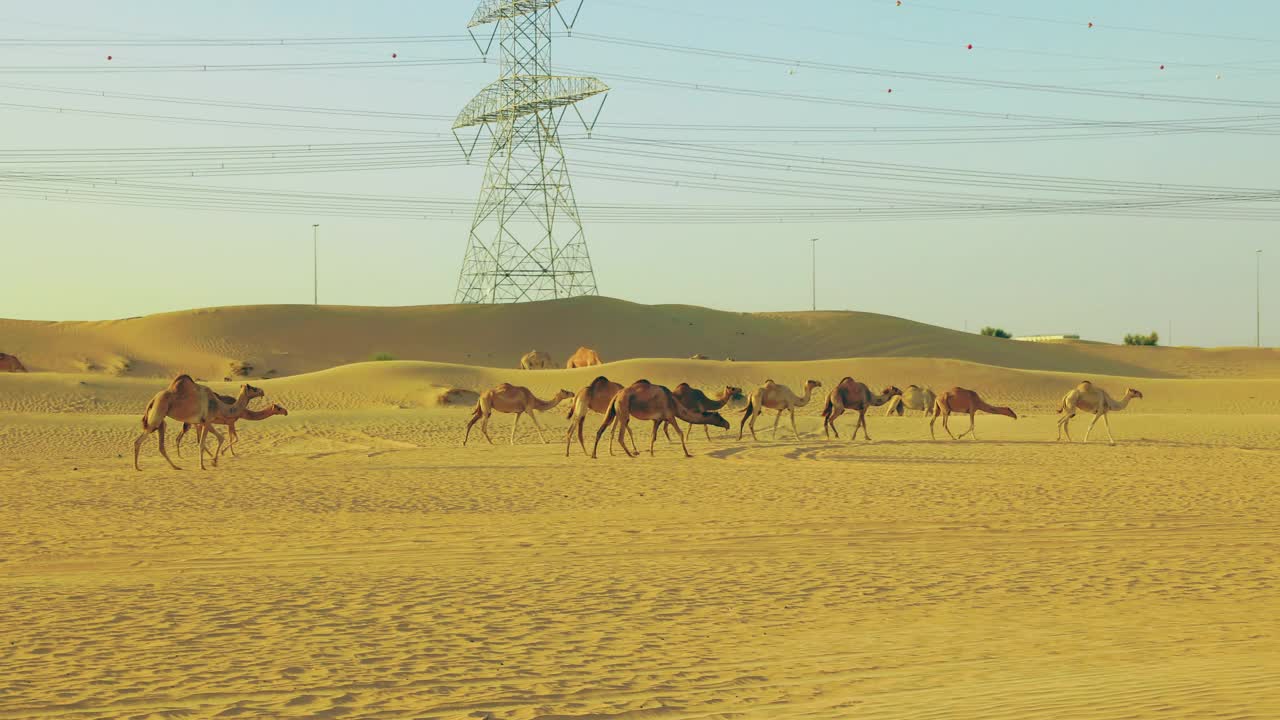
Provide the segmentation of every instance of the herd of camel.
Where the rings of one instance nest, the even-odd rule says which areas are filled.
[[[466,427],[462,445],[466,446],[473,426],[480,421],[482,434],[492,444],[488,431],[488,421],[493,412],[515,414],[510,441],[514,444],[520,417],[528,413],[543,443],[547,442],[535,412],[545,412],[572,398],[568,416],[570,426],[565,439],[568,457],[575,433],[585,454],[584,423],[589,412],[605,415],[589,456],[595,459],[602,436],[617,421],[608,446],[612,455],[614,441],[630,456],[639,456],[630,420],[652,421],[650,455],[654,450],[659,426],[670,440],[669,429],[675,429],[686,456],[691,457],[679,421],[702,426],[710,441],[708,425],[730,430],[730,423],[718,412],[743,390],[727,385],[715,398],[683,382],[673,390],[641,379],[626,387],[601,375],[576,393],[564,389],[548,400],[539,399],[526,387],[504,383],[481,394]],[[956,386],[939,396],[929,389],[911,384],[905,391],[890,385],[877,394],[862,383],[846,376],[829,392],[823,409],[824,437],[839,437],[834,421],[848,410],[859,414],[850,439],[856,439],[859,428],[868,441],[866,413],[869,408],[887,405],[886,415],[915,409],[930,417],[930,433],[933,439],[935,422],[941,417],[943,428],[953,440],[975,435],[975,417],[978,411],[1018,419],[1012,408],[989,405],[974,391]],[[1103,419],[1110,444],[1114,444],[1107,412],[1125,409],[1132,399],[1143,397],[1141,392],[1130,387],[1120,401],[1086,380],[1065,394],[1059,407],[1058,438],[1070,440],[1069,422],[1080,410],[1095,415],[1085,434],[1085,443],[1098,420]],[[806,381],[803,396],[769,379],[747,396],[738,436],[740,441],[747,429],[756,440],[755,423],[765,410],[775,410],[774,438],[783,413],[788,413],[795,438],[799,439],[794,409],[807,405],[820,381]],[[583,346],[566,363],[569,369],[602,364],[596,352]],[[534,350],[521,359],[522,369],[550,368],[550,357]],[[968,414],[970,427],[956,437],[948,427],[951,414]],[[626,446],[628,436],[635,451]]]
[[[670,441],[669,429],[675,430],[686,456],[691,458],[680,422],[702,426],[710,441],[709,425],[729,430],[731,425],[719,412],[733,399],[744,394],[741,388],[727,386],[714,398],[684,382],[672,389],[641,379],[626,387],[601,375],[575,393],[564,389],[548,400],[539,399],[526,387],[505,383],[481,393],[466,427],[462,445],[466,446],[473,426],[479,421],[482,435],[492,444],[487,425],[493,412],[515,414],[510,441],[514,444],[521,415],[528,413],[543,443],[547,441],[535,412],[546,412],[571,399],[565,453],[568,457],[575,434],[585,454],[584,424],[589,413],[604,415],[589,456],[595,459],[603,433],[615,427],[608,446],[611,455],[615,441],[631,458],[640,455],[630,421],[652,421],[650,455],[654,450],[659,426]],[[142,431],[134,445],[134,468],[139,469],[140,446],[151,433],[158,433],[160,454],[175,469],[181,469],[168,457],[165,440],[166,417],[183,423],[175,443],[181,458],[181,440],[192,427],[196,428],[201,470],[207,453],[216,467],[218,458],[238,442],[237,421],[255,421],[289,412],[277,403],[262,410],[250,410],[249,402],[266,394],[259,388],[244,383],[236,397],[221,395],[183,374],[152,398],[142,416]],[[886,414],[920,411],[930,418],[931,439],[937,419],[953,440],[975,435],[975,415],[980,412],[1018,418],[1012,408],[989,405],[974,391],[956,386],[938,396],[930,389],[910,384],[905,390],[890,385],[878,393],[850,377],[845,377],[828,393],[822,413],[824,436],[839,437],[835,422],[846,411],[859,414],[850,439],[856,439],[860,428],[869,441],[865,415],[871,407],[887,406]],[[809,403],[820,381],[807,380],[802,395],[770,379],[747,395],[738,437],[740,441],[748,430],[756,440],[755,423],[767,409],[776,411],[773,427],[774,438],[783,413],[788,414],[794,436],[799,440],[794,410]],[[1084,442],[1100,418],[1104,421],[1110,443],[1114,444],[1107,413],[1125,409],[1131,400],[1144,395],[1131,387],[1119,401],[1087,380],[1065,394],[1059,407],[1058,439],[1072,440],[1068,423],[1081,411],[1095,415],[1085,434]],[[569,369],[603,364],[596,351],[581,347],[568,362]],[[947,423],[952,414],[968,414],[969,428],[956,437]],[[522,358],[521,366],[530,369],[548,366],[535,350]],[[211,453],[206,446],[209,433],[219,442]],[[228,428],[229,443],[217,429],[217,424]]]

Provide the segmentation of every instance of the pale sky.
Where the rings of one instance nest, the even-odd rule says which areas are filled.
[[[1172,329],[1176,344],[1251,345],[1254,340],[1256,250],[1263,249],[1263,343],[1280,342],[1280,206],[1264,193],[1280,191],[1280,34],[1280,6],[1260,0],[1211,4],[1182,1],[985,2],[860,0],[784,3],[747,0],[586,0],[573,37],[556,37],[552,62],[567,72],[590,72],[613,87],[593,139],[572,131],[566,145],[602,294],[639,302],[693,304],[738,311],[807,310],[810,302],[810,237],[819,239],[818,306],[889,314],[958,329],[994,324],[1018,334],[1069,332],[1114,342],[1127,332]],[[495,64],[423,63],[479,57],[465,32],[474,1],[324,3],[287,0],[103,3],[67,0],[0,7],[0,179],[0,318],[107,319],[211,305],[312,302],[312,223],[320,223],[320,300],[335,305],[414,305],[452,302],[483,162],[465,163],[449,132],[452,117],[498,72]],[[1168,192],[1263,194],[1251,205],[1143,209],[1137,214],[1030,214],[922,219],[912,205],[1127,200],[1133,183],[1197,186]],[[886,220],[815,222],[791,214],[778,223],[593,222],[591,207],[607,205],[865,208]],[[449,201],[457,220],[359,217],[338,205],[296,213],[271,199],[276,191]],[[317,172],[294,156],[272,159],[262,146],[307,146],[342,157]],[[93,179],[88,188],[112,204],[58,201],[70,177]],[[233,204],[204,200],[196,207],[171,207],[192,188],[229,188]],[[841,160],[840,176],[790,168],[788,158]],[[789,59],[774,63],[687,52],[691,48]],[[208,176],[210,167],[240,167],[252,150],[254,171]],[[633,154],[636,139],[659,141],[658,157]],[[709,92],[704,86],[743,88],[762,96]],[[248,65],[250,71],[192,70],[200,66]],[[1144,203],[1165,191],[1145,185]]]

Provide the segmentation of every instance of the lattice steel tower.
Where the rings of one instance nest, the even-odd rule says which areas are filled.
[[[486,54],[496,37],[500,47],[500,77],[475,96],[458,115],[453,127],[456,138],[458,129],[477,127],[477,136],[487,126],[492,136],[484,177],[471,228],[455,300],[459,303],[507,303],[598,294],[596,283],[559,135],[559,125],[569,107],[587,124],[575,103],[609,89],[597,78],[552,75],[549,67],[553,16],[558,16],[567,29],[572,26],[557,6],[560,0],[482,0],[467,29],[494,23],[493,33],[481,51]],[[469,148],[459,140],[469,159],[476,142]]]

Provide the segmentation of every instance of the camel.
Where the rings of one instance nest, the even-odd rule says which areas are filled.
[[[289,411],[279,404],[273,404],[263,410],[253,410],[246,408],[237,415],[229,416],[220,415],[210,420],[212,424],[226,425],[228,429],[228,440],[227,445],[223,452],[230,451],[232,455],[236,455],[234,447],[238,442],[238,432],[235,424],[240,420],[259,421],[277,415],[287,416]],[[175,444],[179,457],[182,457],[181,448],[182,441],[191,426],[191,423],[183,423],[182,429],[175,438]],[[234,403],[234,399],[226,396],[218,396],[223,402]]]
[[[15,373],[20,372],[24,373],[28,372],[17,356],[0,352],[0,372],[11,372]]]
[[[673,394],[678,402],[689,410],[703,412],[719,411],[733,398],[742,393],[742,389],[732,386],[725,386],[717,399],[712,399],[700,390],[693,388],[686,383],[681,383],[674,389]],[[704,423],[704,431],[708,441],[711,441],[709,430]],[[690,424],[690,433],[693,428]],[[664,425],[664,434],[667,429]],[[669,433],[666,437],[670,440]]]
[[[635,454],[626,446],[625,439],[628,433],[630,419],[651,420],[655,422],[651,438],[650,454],[653,455],[658,425],[664,423],[674,428],[681,440],[682,448],[686,457],[693,457],[688,451],[684,436],[676,420],[683,420],[691,424],[708,424],[727,429],[731,426],[719,413],[694,411],[683,406],[668,388],[641,380],[619,392],[611,402],[604,421],[598,430],[591,458],[596,458],[600,438],[616,418],[618,425],[614,436],[629,457],[638,457],[640,453],[637,446]]]
[[[974,418],[978,411],[1006,416],[1017,420],[1016,412],[1007,407],[989,405],[979,397],[975,391],[958,387],[954,387],[937,398],[935,402],[934,414],[930,421],[931,438],[936,439],[934,435],[934,423],[941,416],[944,430],[955,440],[970,434],[977,440],[974,425]],[[969,414],[970,420],[970,428],[958,437],[952,435],[948,425],[949,416],[952,412]]]
[[[138,459],[141,444],[150,433],[158,431],[160,453],[173,469],[181,470],[168,456],[164,439],[166,417],[197,426],[197,440],[200,445],[200,468],[205,469],[204,456],[207,451],[205,443],[208,433],[213,433],[218,440],[218,446],[213,455],[213,463],[215,467],[225,439],[212,425],[214,417],[237,415],[246,408],[251,400],[263,396],[263,390],[247,384],[242,385],[239,395],[229,403],[206,386],[197,384],[190,376],[183,374],[174,379],[166,389],[156,394],[149,403],[142,417],[143,432],[135,441],[134,459],[135,469],[140,470]]]
[[[532,350],[521,357],[520,364],[521,369],[529,370],[538,369],[548,369],[553,366],[553,362],[549,353],[536,350]]]
[[[838,438],[835,421],[846,410],[854,410],[858,412],[858,420],[850,439],[855,440],[859,428],[863,429],[864,439],[870,440],[865,420],[866,412],[870,407],[884,405],[894,398],[900,398],[903,392],[895,386],[886,387],[879,395],[874,395],[866,385],[846,376],[830,392],[822,413],[824,420],[824,437],[830,429],[831,435]]]
[[[1104,390],[1093,386],[1091,382],[1084,381],[1065,395],[1060,405],[1058,413],[1066,413],[1057,422],[1059,434],[1057,438],[1060,442],[1065,431],[1068,442],[1072,441],[1069,431],[1069,423],[1079,409],[1093,413],[1094,417],[1086,431],[1084,442],[1088,441],[1089,434],[1100,417],[1104,420],[1110,444],[1115,444],[1109,425],[1108,412],[1124,410],[1132,399],[1143,399],[1143,394],[1136,389],[1128,388],[1122,399],[1118,401],[1113,398]]]
[[[806,382],[804,396],[798,396],[786,386],[777,384],[770,380],[766,380],[765,384],[750,394],[741,425],[738,439],[742,440],[743,429],[749,426],[753,439],[757,439],[754,427],[757,418],[767,409],[774,409],[778,412],[773,428],[773,435],[775,439],[779,421],[784,410],[789,412],[794,434],[799,441],[798,431],[795,422],[794,410],[807,404],[811,398],[813,389],[823,385],[819,382],[811,379]]]
[[[691,360],[709,360],[708,356],[701,353],[697,353],[690,357]]]
[[[589,412],[606,414],[615,395],[624,389],[620,383],[613,382],[602,376],[597,376],[591,384],[579,390],[572,401],[568,417],[570,425],[566,438],[566,457],[568,457],[575,429],[585,456],[587,453],[583,436],[586,417]],[[611,441],[609,445],[610,455],[614,449]],[[632,432],[632,444],[635,445],[634,435]]]
[[[540,400],[526,387],[504,383],[482,393],[467,425],[463,446],[467,444],[471,430],[475,423],[483,418],[481,429],[483,434],[490,444],[494,443],[487,431],[488,421],[493,411],[516,414],[511,436],[511,444],[514,445],[519,420],[522,414],[529,413],[543,443],[547,442],[542,428],[533,411],[545,412],[554,408],[564,400],[575,396],[571,391],[561,389],[551,400]]]
[[[896,412],[900,416],[907,410],[916,410],[923,411],[926,417],[932,416],[937,395],[929,388],[922,388],[914,384],[907,387],[900,395],[890,399],[887,405],[885,416],[891,415]]]
[[[580,346],[569,359],[566,365],[566,369],[571,369],[594,366],[604,364],[599,355],[595,350],[582,346]]]

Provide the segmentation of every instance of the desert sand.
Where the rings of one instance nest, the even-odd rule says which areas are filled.
[[[509,307],[363,308],[239,307],[79,324],[0,321],[0,350],[19,355],[32,373],[0,376],[0,718],[356,717],[365,718],[1266,718],[1280,716],[1277,491],[1280,463],[1280,355],[1274,351],[1019,344],[863,313],[744,314],[585,300]],[[819,395],[799,415],[801,442],[762,419],[759,443],[724,433],[691,434],[692,460],[661,438],[653,458],[563,456],[566,404],[541,418],[553,443],[542,446],[526,421],[515,446],[506,444],[512,416],[494,414],[491,444],[460,446],[469,408],[438,404],[442,390],[518,382],[544,398],[601,375],[707,388],[821,380],[827,390],[846,374],[872,385],[967,386],[1018,411],[1020,419],[978,415],[979,442],[930,441],[925,418],[868,416],[873,442],[846,440],[855,418],[841,418],[842,440],[822,440]],[[234,362],[254,366],[247,378],[291,414],[241,426],[240,455],[201,473],[190,438],[176,473],[147,441],[137,473],[130,455],[145,402],[177,372],[191,372],[225,393],[237,386],[221,380]],[[1089,445],[1054,443],[1057,400],[1083,378],[1119,394],[1134,386],[1146,396],[1110,419],[1119,445],[1108,447],[1099,424]],[[516,371],[520,354],[537,347],[561,364],[582,343],[614,362],[581,370]],[[381,351],[399,360],[361,363]],[[601,418],[588,418],[588,447]]]

